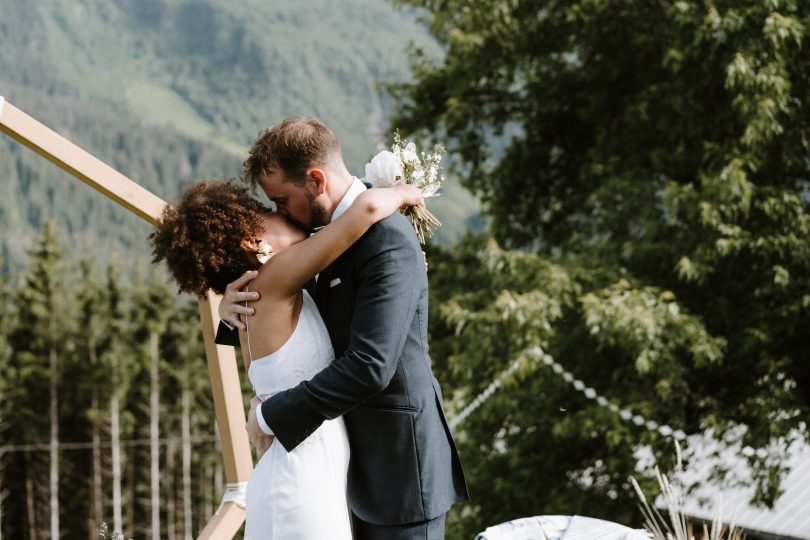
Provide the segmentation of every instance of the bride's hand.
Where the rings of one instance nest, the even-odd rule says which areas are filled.
[[[250,315],[254,315],[254,308],[243,305],[246,302],[259,300],[259,294],[256,292],[243,292],[242,289],[259,274],[254,270],[249,270],[236,280],[228,285],[218,307],[218,314],[221,320],[240,330],[246,330],[246,326],[240,319],[240,314]]]
[[[389,188],[379,188],[390,190],[400,197],[401,197],[401,203],[396,209],[404,209],[413,206],[424,205],[424,198],[421,190],[413,185],[404,184],[402,185],[393,186]]]
[[[381,188],[373,188],[365,191],[356,200],[355,204],[359,204],[364,205],[375,221],[388,216],[400,209],[418,205],[423,205],[424,201],[421,190],[412,185],[398,185],[394,186]]]

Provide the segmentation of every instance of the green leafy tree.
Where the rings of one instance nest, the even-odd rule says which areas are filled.
[[[456,432],[474,501],[453,515],[448,524],[451,538],[468,538],[491,524],[535,514],[585,514],[630,524],[636,517],[628,477],[635,472],[634,452],[644,444],[663,456],[661,465],[668,466],[672,440],[622,419],[608,405],[668,423],[672,430],[688,427],[692,413],[688,390],[693,370],[706,370],[721,353],[724,343],[708,333],[699,318],[687,313],[670,291],[635,285],[573,257],[555,259],[528,252],[501,250],[492,239],[472,236],[451,250],[431,252],[431,352],[437,375],[447,387],[451,419],[498,378],[502,385],[475,412],[460,424]],[[608,402],[588,398],[542,360],[548,354],[585,385],[592,388]]]
[[[443,255],[448,265],[431,258],[435,302],[443,309],[433,320],[433,350],[450,353],[445,374],[458,387],[461,404],[531,343],[538,344],[601,394],[640,414],[694,434],[708,428],[756,448],[806,435],[803,422],[810,412],[810,346],[805,337],[810,305],[809,133],[810,125],[810,4],[792,1],[699,2],[489,0],[480,2],[409,0],[396,3],[423,8],[428,29],[446,50],[441,58],[416,50],[412,82],[390,87],[401,111],[393,123],[410,132],[425,131],[445,140],[460,160],[463,183],[481,197],[497,242],[526,252],[492,254],[480,238]],[[632,503],[626,479],[635,462],[632,450],[649,443],[663,456],[665,441],[644,430],[631,430],[605,408],[579,403],[572,389],[550,401],[555,383],[548,381],[518,403],[550,427],[514,423],[518,408],[495,397],[462,427],[461,437],[475,439],[465,451],[482,502],[464,515],[465,529],[528,513],[584,513],[627,520]],[[549,437],[526,446],[517,439],[498,460],[513,463],[514,470],[500,477],[487,467],[480,449],[503,447],[496,436],[515,428],[519,440],[539,431]],[[758,499],[769,504],[779,493],[780,465],[751,456]],[[561,272],[573,285],[560,288],[552,278]]]

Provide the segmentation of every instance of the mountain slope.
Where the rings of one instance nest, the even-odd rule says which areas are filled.
[[[128,266],[139,266],[143,272],[148,267],[149,251],[147,237],[151,228],[144,222],[9,138],[3,136],[0,140],[0,163],[2,167],[0,186],[0,230],[4,231],[0,245],[0,256],[7,265],[18,268],[25,259],[27,251],[39,234],[38,230],[45,219],[53,219],[60,239],[69,247],[69,258],[88,255],[102,265],[114,259]],[[78,98],[27,93],[16,103],[82,147],[164,199],[176,197],[184,183],[207,177],[224,178],[238,170],[239,159],[211,145],[185,137],[168,127],[158,129],[87,104]]]
[[[36,3],[6,2],[0,28],[0,95],[139,181],[155,182],[164,197],[176,195],[182,183],[210,173],[231,177],[237,175],[243,153],[260,130],[289,115],[317,115],[334,130],[342,142],[349,170],[361,176],[363,165],[388,136],[387,108],[376,87],[378,81],[394,81],[408,76],[405,46],[411,39],[429,45],[428,39],[413,19],[380,0],[348,0],[339,4],[327,0],[221,3],[210,0],[42,0]],[[0,247],[6,260],[19,263],[30,230],[38,228],[43,218],[54,213],[73,243],[81,238],[97,246],[96,237],[114,238],[120,233],[122,247],[135,242],[129,226],[126,231],[104,230],[119,224],[96,215],[84,230],[74,216],[104,203],[86,200],[99,196],[81,185],[68,188],[46,185],[61,172],[6,139],[0,143],[0,181],[7,196],[0,200],[0,222],[15,232]],[[437,239],[445,242],[461,233],[477,207],[473,198],[456,186],[451,178],[443,195],[430,206],[445,224]],[[211,169],[172,166],[202,152],[209,156]],[[145,253],[145,243],[134,243],[131,248]],[[54,203],[48,203],[47,192],[53,192]]]

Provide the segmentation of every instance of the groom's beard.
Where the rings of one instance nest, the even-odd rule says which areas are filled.
[[[327,224],[325,208],[319,204],[315,202],[315,197],[308,192],[306,193],[309,203],[309,228],[304,227],[304,231],[311,233],[316,229],[321,227]]]

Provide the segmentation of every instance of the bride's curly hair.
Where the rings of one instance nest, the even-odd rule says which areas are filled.
[[[241,245],[242,241],[262,231],[261,215],[271,211],[251,196],[249,189],[231,181],[203,181],[187,188],[176,205],[167,204],[155,229],[149,236],[152,243],[153,264],[165,260],[174,279],[178,284],[180,291],[194,293],[202,298],[209,288],[220,294],[224,293],[226,286],[246,271],[258,267],[258,261],[245,252]]]

